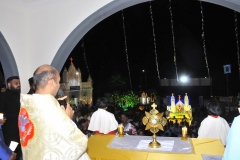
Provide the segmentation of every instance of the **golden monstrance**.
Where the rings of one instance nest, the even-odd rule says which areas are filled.
[[[151,105],[153,109],[149,112],[151,113],[145,111],[145,115],[142,120],[143,124],[146,125],[145,131],[146,130],[150,130],[153,134],[153,141],[148,144],[149,148],[160,148],[161,146],[161,144],[160,143],[156,141],[156,133],[160,130],[164,131],[164,128],[162,128],[166,125],[167,121],[163,116],[164,112],[160,113],[159,113],[157,109],[154,109],[158,106],[154,103]]]

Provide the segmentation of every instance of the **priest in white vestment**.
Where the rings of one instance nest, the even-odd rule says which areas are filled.
[[[54,98],[59,88],[59,84],[60,78],[58,71],[54,68],[48,65],[43,65],[38,68],[34,73],[34,82],[36,86],[36,94],[31,95],[21,94],[21,107],[19,115],[19,122],[18,122],[20,134],[20,140],[22,148],[23,156],[23,160],[35,160],[33,159],[42,160],[90,160],[86,152],[87,146],[87,139],[85,135],[80,131],[71,119],[74,113],[68,103],[66,111],[60,107],[59,102]]]
[[[108,101],[106,98],[102,97],[98,99],[96,103],[96,107],[99,109],[92,114],[92,115],[88,129],[95,132],[95,134],[115,134],[115,130],[117,129],[118,125],[117,120],[116,122],[115,116],[111,113],[107,111],[106,110],[108,106]]]
[[[215,101],[210,101],[207,106],[207,110],[209,114],[201,123],[200,127],[198,131],[198,138],[211,138],[220,139],[223,145],[225,146],[226,144],[226,139],[230,128],[229,125],[225,119],[221,117],[220,116],[222,112],[221,108],[219,103]]]

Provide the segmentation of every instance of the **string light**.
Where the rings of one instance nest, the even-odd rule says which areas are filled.
[[[86,56],[84,44],[84,41],[82,37],[82,45],[81,46],[83,50],[83,55],[86,67],[89,74],[90,76],[90,73],[87,61]]]
[[[169,4],[169,9],[171,20],[171,28],[173,40],[173,44],[174,54],[174,63],[176,71],[176,75],[177,81],[179,81],[178,76],[177,64],[176,59],[176,55],[175,40],[174,34],[173,23],[172,9],[171,6],[171,0],[169,0],[170,6]]]
[[[131,77],[130,70],[128,56],[127,43],[126,36],[125,27],[124,18],[124,14],[122,9],[122,14],[123,28],[124,35],[125,41],[125,48],[126,58],[128,70],[130,85],[131,90],[132,92],[132,88]]]
[[[155,34],[154,23],[152,10],[152,6],[151,2],[149,2],[150,6],[149,5],[149,10],[151,18],[152,26],[153,35],[154,45],[155,58],[156,62],[156,66],[159,82],[160,86],[161,84],[159,71],[158,60],[157,54],[156,41]]]
[[[235,32],[236,38],[237,52],[238,61],[239,73],[239,81],[240,79],[240,67],[239,52],[239,48],[238,33],[238,24],[237,26],[238,20],[237,13],[238,12],[234,11],[235,21]]]
[[[205,57],[206,67],[208,72],[208,76],[210,79],[210,73],[208,63],[207,55],[206,50],[205,39],[204,24],[204,20],[203,9],[201,1],[200,2],[201,15],[202,19],[202,36],[203,48]]]

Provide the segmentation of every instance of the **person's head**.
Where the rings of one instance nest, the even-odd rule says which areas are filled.
[[[128,122],[128,118],[126,114],[124,113],[122,113],[121,116],[121,122],[123,123],[127,123]]]
[[[222,114],[222,110],[220,106],[219,102],[218,102],[214,100],[213,100],[209,102],[208,103],[206,107],[207,110],[210,115],[219,116]]]
[[[13,77],[9,77],[7,80],[7,85],[9,90],[20,92],[20,88],[21,84],[20,86],[20,81],[18,76],[11,76]]]
[[[7,85],[3,84],[1,86],[1,92],[5,92],[6,90],[6,86]]]
[[[79,128],[86,128],[87,126],[87,121],[85,119],[81,119],[79,122]]]
[[[39,67],[38,67],[34,73],[33,80],[34,80],[34,84],[36,89],[36,93],[41,94],[50,94],[54,96],[55,97],[58,91],[60,86],[59,81],[60,83],[60,78],[59,73],[55,68],[49,65],[43,65]]]
[[[107,108],[108,106],[108,100],[106,98],[102,97],[100,98],[98,98],[96,102],[96,107],[99,108],[104,109],[102,108]]]
[[[28,79],[30,89],[35,90],[35,87],[33,77],[32,77]]]
[[[79,111],[76,112],[76,117],[81,117],[81,112]]]
[[[138,135],[140,136],[144,136],[144,133],[142,129],[139,129],[137,132]]]
[[[83,119],[88,120],[88,114],[84,114],[83,117]]]

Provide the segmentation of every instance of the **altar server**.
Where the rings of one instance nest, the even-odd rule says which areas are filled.
[[[229,125],[225,119],[221,117],[220,116],[222,112],[219,102],[215,101],[210,101],[207,106],[207,110],[209,115],[202,121],[200,127],[198,131],[198,138],[213,138],[220,139],[223,145],[225,146],[226,144],[226,139],[230,128]]]
[[[88,130],[96,132],[94,133],[97,134],[115,134],[115,130],[117,129],[118,125],[117,120],[116,122],[115,116],[111,113],[107,111],[106,110],[108,106],[108,101],[106,98],[102,97],[98,99],[96,103],[96,107],[99,109],[92,114],[92,115],[88,129]]]

